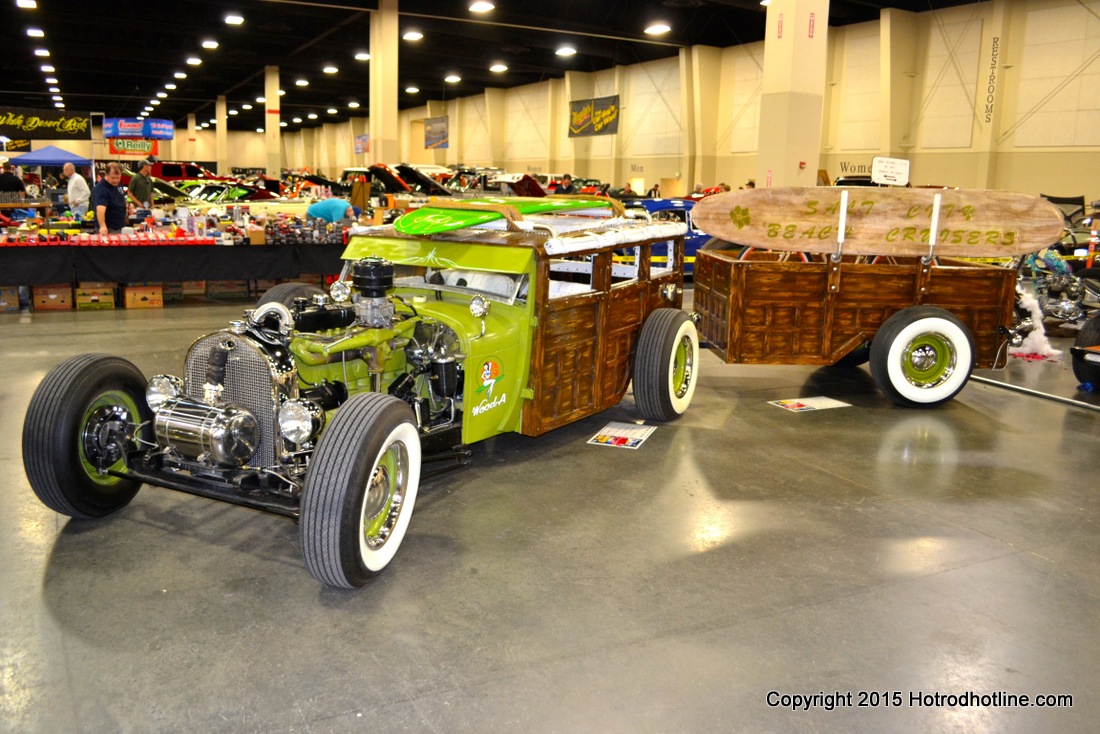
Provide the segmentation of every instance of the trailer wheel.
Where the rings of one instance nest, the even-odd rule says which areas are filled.
[[[1100,388],[1100,366],[1074,354],[1072,358],[1073,373],[1080,384],[1089,384],[1095,389]],[[1089,319],[1083,326],[1074,344],[1075,347],[1090,347],[1100,344],[1100,316]]]
[[[698,376],[699,346],[696,327],[686,313],[677,309],[655,309],[644,322],[638,342],[633,373],[633,383],[636,406],[647,420],[669,421],[679,417],[686,411],[692,399]]]
[[[362,587],[373,573],[381,571],[393,559],[407,531],[417,495],[421,465],[421,446],[413,414],[406,403],[383,393],[362,393],[351,398],[341,407],[321,437],[304,484],[300,515],[300,540],[308,572],[324,584],[342,588]]]
[[[305,298],[311,300],[314,295],[324,294],[324,290],[315,285],[298,282],[289,282],[276,285],[266,291],[257,302],[257,307],[273,302],[277,302],[289,308],[293,307],[295,298]]]
[[[951,313],[941,308],[926,306],[915,306],[904,309],[890,317],[876,333],[871,344],[870,365],[872,376],[881,390],[899,405],[932,406],[951,400],[969,380],[974,362],[973,339],[965,325]]]
[[[141,486],[140,482],[103,473],[107,470],[126,471],[125,453],[135,448],[135,433],[142,439],[151,440],[151,413],[144,399],[145,380],[139,369],[125,359],[99,354],[86,354],[71,358],[52,369],[38,386],[31,398],[23,427],[22,448],[25,471],[33,491],[43,503],[58,513],[81,519],[99,518],[119,510],[131,501]]]

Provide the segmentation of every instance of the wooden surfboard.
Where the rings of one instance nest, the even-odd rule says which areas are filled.
[[[860,187],[783,187],[766,189],[741,190],[708,196],[695,204],[692,214],[694,224],[710,235],[740,245],[797,252],[828,253],[837,252],[843,190],[848,192],[844,224],[843,253],[854,255],[928,255],[935,194],[941,194],[934,255],[960,257],[1005,257],[1039,250],[1060,240],[1064,220],[1061,211],[1048,201],[1029,195],[1002,191]]]

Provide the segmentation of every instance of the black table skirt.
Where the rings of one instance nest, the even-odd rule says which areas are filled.
[[[198,280],[246,280],[294,278],[301,274],[335,274],[341,270],[344,245],[266,245],[262,246],[88,246],[0,247],[0,286],[52,284],[95,281],[120,283]]]

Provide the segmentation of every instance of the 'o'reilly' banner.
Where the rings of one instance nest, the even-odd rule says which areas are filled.
[[[614,95],[607,97],[571,101],[568,137],[574,137],[617,134],[619,118],[619,95]]]
[[[112,155],[143,155],[147,156],[151,155],[155,156],[159,153],[157,140],[138,139],[130,138],[113,138],[108,140],[108,152]]]
[[[91,122],[89,113],[64,110],[40,110],[24,108],[0,107],[0,135],[14,139],[80,140],[91,139]]]
[[[171,120],[130,118],[105,118],[103,126],[103,137],[108,138],[174,139],[174,126]]]

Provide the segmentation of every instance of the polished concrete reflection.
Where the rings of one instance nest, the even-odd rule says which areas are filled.
[[[1100,571],[1099,414],[977,383],[939,410],[898,409],[875,390],[867,370],[725,366],[707,352],[694,405],[681,421],[660,427],[637,452],[585,444],[608,420],[635,420],[633,402],[537,439],[510,435],[474,447],[474,466],[425,484],[406,542],[392,566],[357,593],[325,589],[306,574],[292,522],[161,489],[144,488],[126,509],[99,523],[70,521],[42,507],[27,485],[20,454],[21,425],[30,394],[47,369],[72,354],[99,350],[128,357],[146,373],[179,370],[189,341],[239,315],[244,303],[138,311],[2,314],[0,413],[8,429],[0,450],[0,730],[26,732],[785,732],[804,731],[1087,732],[1100,720]],[[1072,694],[1072,708],[912,705],[932,695]],[[1014,362],[1000,378],[1080,399],[1067,362]],[[820,395],[851,403],[851,408],[789,413],[767,401]],[[809,698],[810,710],[794,710],[796,694]]]

